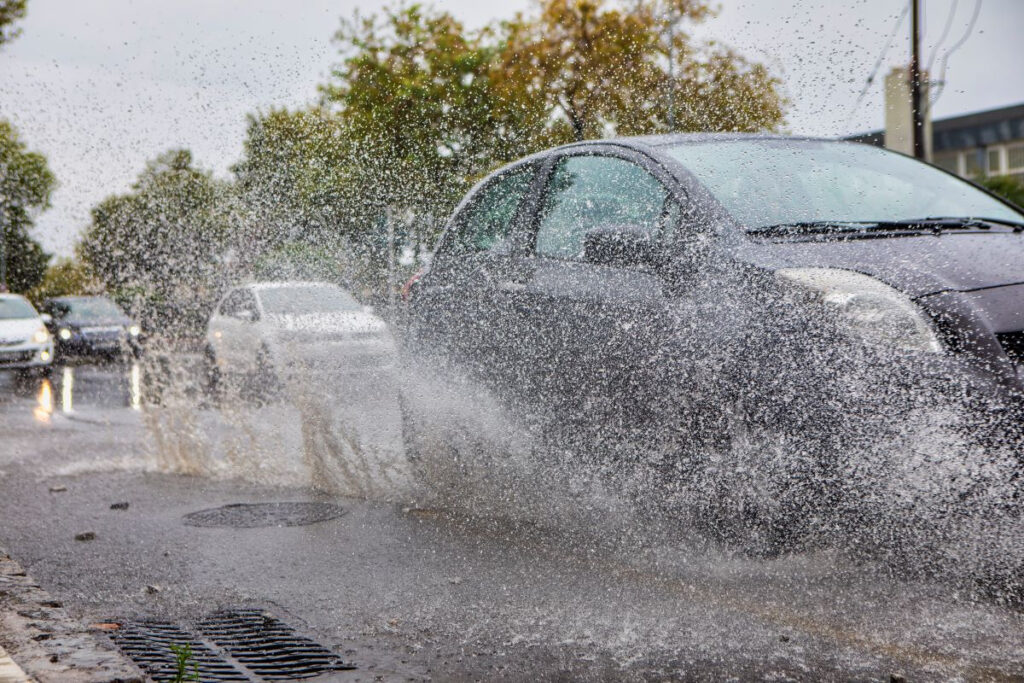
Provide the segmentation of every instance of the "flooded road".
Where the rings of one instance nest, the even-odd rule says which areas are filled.
[[[0,455],[0,543],[73,614],[88,623],[150,617],[190,624],[217,608],[257,607],[274,613],[360,667],[345,676],[388,679],[673,679],[890,680],[1013,680],[1024,676],[1024,618],[1020,611],[950,586],[830,549],[761,559],[714,547],[666,519],[624,515],[575,492],[578,505],[594,507],[588,516],[542,519],[515,515],[508,503],[474,515],[473,508],[427,506],[404,468],[394,389],[382,381],[326,379],[313,391],[266,403],[225,400],[218,407],[187,393],[164,392],[158,406],[139,400],[147,385],[144,366],[58,368],[50,380],[16,385],[10,377],[0,379],[0,422],[5,433]],[[253,528],[201,528],[185,524],[185,515],[230,503],[326,501],[343,507],[343,516],[309,525]],[[87,531],[96,536],[88,542],[74,539]]]

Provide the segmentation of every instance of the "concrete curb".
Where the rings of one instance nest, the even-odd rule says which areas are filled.
[[[147,679],[139,668],[123,655],[104,637],[83,627],[69,616],[65,609],[37,584],[0,547],[0,683],[141,683]]]

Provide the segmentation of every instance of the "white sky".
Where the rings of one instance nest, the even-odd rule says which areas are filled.
[[[31,148],[45,153],[60,183],[52,209],[38,217],[36,235],[47,248],[66,255],[89,218],[89,208],[109,194],[125,191],[147,160],[170,147],[190,147],[199,165],[223,176],[240,155],[247,113],[276,106],[299,106],[316,99],[316,84],[323,82],[337,55],[330,39],[342,16],[378,9],[383,2],[364,0],[29,0],[23,35],[0,52],[0,117],[11,119]],[[909,22],[899,32],[873,86],[855,112],[852,107],[906,0],[719,0],[721,14],[693,31],[697,36],[731,45],[750,58],[768,63],[783,79],[791,104],[786,117],[789,132],[819,135],[839,135],[882,127],[882,79],[890,66],[907,61]],[[975,32],[949,61],[948,86],[934,112],[939,117],[1024,102],[1024,42],[1024,0],[983,0]],[[921,0],[925,8],[924,54],[926,61],[954,5],[956,10],[945,47],[962,37],[977,0]],[[530,1],[437,0],[434,4],[474,27],[530,7]]]

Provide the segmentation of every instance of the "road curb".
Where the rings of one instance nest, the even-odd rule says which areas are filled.
[[[20,683],[27,681],[43,683],[141,683],[146,680],[142,672],[104,637],[87,629],[70,617],[64,608],[36,583],[4,550],[0,547],[0,683]]]

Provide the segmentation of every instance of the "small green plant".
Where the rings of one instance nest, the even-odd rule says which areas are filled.
[[[184,683],[187,681],[199,681],[200,679],[198,668],[198,664],[194,661],[192,648],[190,642],[183,645],[170,645],[170,649],[175,656],[175,673],[172,683]],[[189,670],[191,664],[191,672]]]

